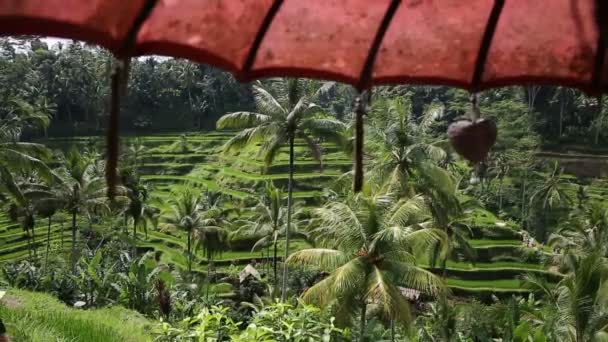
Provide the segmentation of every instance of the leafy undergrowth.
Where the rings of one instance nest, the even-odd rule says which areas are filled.
[[[148,332],[152,330],[152,323],[138,313],[118,306],[109,308],[90,310],[83,310],[70,308],[47,294],[16,290],[9,290],[0,303],[0,314],[7,328],[8,334],[14,341],[46,341],[74,341],[99,342],[122,341],[128,342],[145,341],[153,341]]]

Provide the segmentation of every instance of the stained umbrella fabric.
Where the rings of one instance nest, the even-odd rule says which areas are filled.
[[[569,85],[591,92],[607,91],[608,87],[608,68],[595,19],[605,20],[595,6],[606,6],[602,0],[551,0],[541,1],[519,0],[286,0],[280,1],[262,0],[1,0],[0,5],[0,35],[35,34],[77,39],[100,45],[120,56],[153,54],[180,57],[230,70],[240,81],[269,76],[298,76],[331,79],[351,84],[361,89],[374,85],[394,83],[451,85],[473,90],[505,85],[528,83]]]
[[[345,82],[363,91],[375,85],[400,83],[457,86],[474,92],[492,87],[527,84],[547,84],[573,86],[595,95],[608,92],[608,62],[606,56],[608,33],[608,1],[602,0],[234,0],[0,0],[0,35],[32,34],[76,39],[103,46],[125,61],[131,56],[162,55],[185,58],[228,70],[242,81],[271,76],[311,77]],[[118,143],[118,120],[119,96],[113,96],[108,138],[109,183],[114,185]],[[355,189],[361,187],[364,103],[358,103],[357,114]],[[117,73],[113,79],[113,94],[119,94],[120,85],[126,84],[126,73]]]

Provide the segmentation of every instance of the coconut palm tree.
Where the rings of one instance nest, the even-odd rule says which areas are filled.
[[[568,252],[564,255],[563,266],[567,271],[566,276],[555,286],[548,284],[546,279],[530,276],[526,278],[528,286],[543,293],[547,306],[556,311],[555,333],[560,341],[582,342],[591,341],[605,341],[608,337],[608,311],[605,307],[608,303],[608,264],[606,258],[595,252],[579,255]]]
[[[188,187],[185,190],[179,193],[174,193],[174,198],[171,202],[171,208],[170,213],[164,217],[166,227],[174,229],[178,229],[186,232],[187,238],[187,265],[189,273],[192,269],[192,261],[193,257],[192,248],[192,240],[197,232],[205,226],[203,217],[201,212],[203,207],[203,204],[200,196]]]
[[[214,257],[228,249],[228,231],[224,228],[230,224],[226,218],[226,212],[220,205],[221,193],[207,190],[201,194],[200,206],[202,221],[202,227],[195,232],[195,236],[198,240],[197,247],[201,248],[210,266],[213,262]]]
[[[53,189],[48,189],[48,197],[38,200],[36,204],[37,210],[38,215],[48,220],[47,229],[47,239],[45,255],[45,269],[48,264],[48,259],[50,250],[52,218],[63,206],[63,199],[56,196],[59,194]],[[61,230],[60,234],[63,235],[63,230]]]
[[[79,215],[84,215],[90,220],[95,216],[111,211],[107,197],[107,187],[101,171],[103,167],[83,156],[73,149],[67,154],[64,167],[58,173],[59,175],[56,187],[65,204],[65,208],[72,217],[72,266],[75,267],[75,263],[77,259],[76,251],[77,219]],[[124,202],[124,196],[117,196],[116,201]],[[124,193],[124,188],[118,187],[118,194]]]
[[[137,241],[137,228],[140,227],[144,230],[145,238],[148,239],[148,232],[147,228],[150,223],[155,229],[158,225],[160,213],[160,209],[151,204],[150,193],[146,184],[143,184],[137,172],[131,169],[123,169],[121,172],[121,179],[123,186],[126,191],[126,197],[128,200],[128,204],[125,209],[125,214],[133,218],[133,239]]]
[[[538,211],[538,216],[540,220],[536,225],[536,238],[543,241],[546,235],[546,228],[548,225],[549,211],[562,208],[572,203],[570,196],[566,189],[572,185],[562,177],[564,170],[559,168],[559,164],[555,162],[552,171],[548,177],[546,175],[536,172],[537,177],[544,180],[537,185],[530,198],[530,205]]]
[[[358,307],[360,311],[360,332],[364,336],[367,310],[369,304],[379,305],[379,311],[387,318],[407,323],[410,319],[409,304],[398,287],[412,288],[433,295],[440,293],[444,287],[443,281],[432,273],[417,266],[415,262],[418,254],[440,240],[443,246],[447,244],[447,236],[441,229],[424,228],[424,223],[430,219],[430,214],[422,196],[418,195],[412,197],[398,199],[388,195],[373,195],[367,186],[360,194],[350,196],[345,202],[334,201],[315,211],[315,219],[311,233],[320,248],[305,249],[294,253],[287,259],[287,263],[314,266],[331,274],[307,290],[303,295],[303,300],[323,306],[335,303],[335,316],[343,324]]]
[[[383,189],[383,191],[410,196],[417,193],[422,193],[426,195],[431,191],[448,198],[453,197],[454,181],[448,171],[440,167],[448,159],[447,146],[445,142],[431,138],[430,129],[433,123],[443,115],[443,106],[436,104],[428,106],[420,121],[416,122],[412,116],[411,102],[407,99],[399,97],[391,99],[380,99],[376,101],[372,111],[375,119],[370,124],[369,152],[374,156],[370,166],[369,178],[371,183]]]
[[[312,101],[332,87],[332,83],[325,84],[314,92],[310,91],[310,82],[298,79],[281,79],[270,81],[267,88],[260,82],[256,83],[253,88],[257,112],[235,112],[224,115],[217,122],[217,129],[243,129],[227,142],[224,148],[226,152],[242,149],[246,146],[251,146],[261,142],[259,153],[263,156],[266,167],[271,165],[280,148],[286,144],[289,146],[289,170],[287,224],[285,239],[285,258],[289,256],[289,248],[293,199],[293,178],[295,157],[294,150],[294,143],[296,138],[301,139],[306,142],[314,158],[321,162],[321,148],[315,136],[330,139],[345,128],[343,123],[328,115]],[[282,299],[286,300],[287,284],[287,265],[283,267],[282,292]]]
[[[252,251],[256,251],[265,247],[270,248],[271,245],[273,249],[273,256],[272,260],[274,277],[276,287],[278,280],[277,267],[278,241],[285,236],[285,232],[287,213],[287,209],[282,204],[283,192],[271,183],[267,183],[264,196],[260,198],[257,205],[252,208],[253,214],[251,218],[238,220],[234,223],[239,227],[235,234],[257,237],[260,237],[252,247]],[[300,211],[296,206],[294,213],[295,218],[300,215]],[[298,230],[293,228],[294,224],[292,224],[292,235]]]
[[[37,217],[44,208],[44,204],[53,201],[53,194],[47,186],[43,184],[34,182],[33,179],[19,180],[15,179],[11,174],[0,174],[0,190],[7,196],[9,217],[13,220],[19,222],[26,234],[30,252],[30,256],[36,257],[35,227]]]

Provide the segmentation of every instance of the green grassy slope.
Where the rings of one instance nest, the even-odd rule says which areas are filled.
[[[9,290],[0,303],[0,316],[6,326],[8,335],[15,341],[30,341],[35,342],[58,341],[76,341],[99,342],[120,341],[129,342],[152,341],[153,339],[150,333],[153,323],[138,313],[118,306],[109,308],[88,310],[72,309],[47,294],[15,290]]]

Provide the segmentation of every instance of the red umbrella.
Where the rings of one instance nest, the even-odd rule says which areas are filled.
[[[608,89],[608,64],[605,60],[608,4],[603,0],[273,0],[0,0],[0,34],[9,35],[27,34],[48,35],[82,40],[103,46],[123,59],[136,55],[155,54],[182,57],[228,70],[243,81],[270,76],[292,76],[331,79],[351,84],[361,91],[375,85],[393,83],[448,85],[475,91],[491,87],[519,84],[557,84],[577,87],[588,92],[601,94]],[[110,166],[116,165],[119,98],[115,95],[109,137]],[[358,109],[357,134],[358,152],[362,150],[363,105]],[[118,73],[112,82],[115,93],[124,81],[125,73]],[[361,176],[360,152],[355,174]]]

